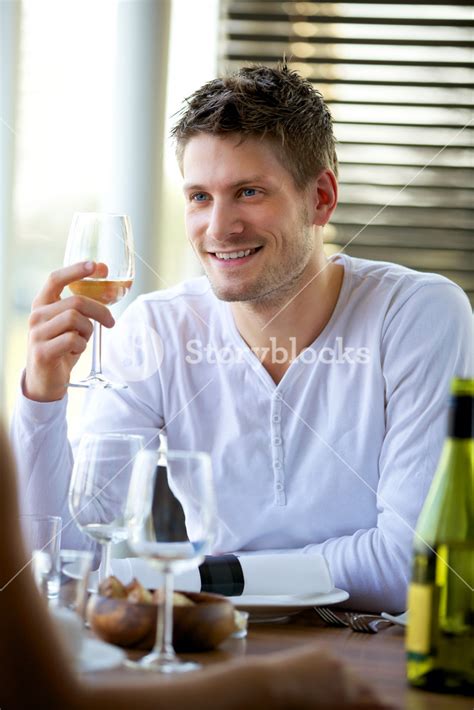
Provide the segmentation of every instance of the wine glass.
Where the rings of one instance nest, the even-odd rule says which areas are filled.
[[[73,294],[87,297],[107,305],[112,305],[124,297],[132,286],[135,271],[133,239],[131,224],[128,216],[103,213],[83,213],[79,212],[74,214],[68,237],[64,260],[65,266],[88,260],[96,262],[97,268],[92,276],[70,283],[69,288]],[[73,387],[119,389],[128,387],[124,384],[111,382],[102,374],[101,355],[101,324],[94,320],[92,359],[91,371],[87,378],[77,383],[69,383]]]
[[[129,489],[125,515],[129,533],[128,544],[135,554],[145,559],[162,573],[164,578],[163,602],[158,605],[156,642],[153,651],[137,662],[130,661],[126,664],[141,669],[149,669],[168,674],[186,672],[198,668],[199,664],[181,661],[176,655],[172,643],[173,617],[173,574],[199,565],[210,547],[214,530],[215,508],[210,455],[200,452],[170,451],[158,453],[143,449],[136,458]]]
[[[128,535],[124,520],[124,509],[135,457],[145,444],[144,437],[137,435],[108,433],[104,434],[85,434],[81,439],[75,458],[69,492],[69,508],[74,521],[85,534],[102,545],[102,557],[99,569],[99,583],[111,574],[111,546],[126,540]]]

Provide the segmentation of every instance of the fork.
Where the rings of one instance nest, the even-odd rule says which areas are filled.
[[[391,621],[375,615],[351,613],[347,613],[346,616],[349,626],[355,631],[369,633],[378,633],[379,630],[388,626],[393,625]]]
[[[330,608],[324,607],[317,607],[313,607],[313,608],[323,621],[327,624],[331,626],[344,627],[348,627],[349,623],[342,618],[336,615]]]

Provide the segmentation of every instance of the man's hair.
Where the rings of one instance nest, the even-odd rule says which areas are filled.
[[[298,74],[283,64],[276,68],[261,66],[247,66],[227,77],[210,80],[185,100],[185,104],[171,133],[176,142],[176,151],[178,162],[182,166],[184,150],[189,140],[198,134],[208,134],[222,137],[228,134],[239,134],[244,141],[247,136],[270,140],[282,165],[291,173],[298,188],[303,189],[325,168],[331,168],[337,176],[337,160],[331,115],[320,92]]]

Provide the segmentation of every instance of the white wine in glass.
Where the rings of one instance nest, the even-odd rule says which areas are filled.
[[[73,294],[87,297],[100,302],[106,305],[113,305],[123,298],[129,291],[133,283],[133,279],[123,280],[116,280],[104,278],[87,278],[70,283],[69,287]]]
[[[88,260],[96,262],[97,268],[93,276],[70,283],[69,288],[73,294],[87,297],[106,305],[112,305],[122,299],[131,288],[135,272],[133,238],[129,216],[103,213],[76,213],[73,218],[68,237],[64,261],[65,266]],[[111,382],[102,374],[101,351],[101,324],[94,320],[92,360],[91,371],[87,378],[77,383],[69,383],[73,387],[116,389],[126,388],[127,384]]]
[[[80,530],[102,546],[102,558],[99,570],[99,581],[111,575],[111,546],[126,540],[129,534],[125,522],[125,504],[135,458],[146,443],[141,435],[113,434],[85,434],[81,439],[75,458],[69,492],[69,509],[73,519]]]
[[[129,534],[128,543],[135,554],[145,559],[162,573],[164,578],[164,601],[158,606],[156,643],[152,651],[137,662],[126,662],[132,667],[151,670],[167,674],[186,672],[200,667],[195,663],[182,661],[176,656],[172,642],[173,620],[173,574],[199,565],[210,548],[215,528],[215,506],[210,455],[201,452],[169,450],[160,454],[147,450],[143,450],[137,455],[132,473],[125,512],[125,518]]]

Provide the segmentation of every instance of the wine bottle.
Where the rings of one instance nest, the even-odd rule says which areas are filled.
[[[474,380],[455,379],[452,383],[448,434],[437,470],[416,527],[412,576],[408,595],[407,664],[408,681],[413,686],[436,692],[472,694],[474,690],[474,457],[473,422]]]

